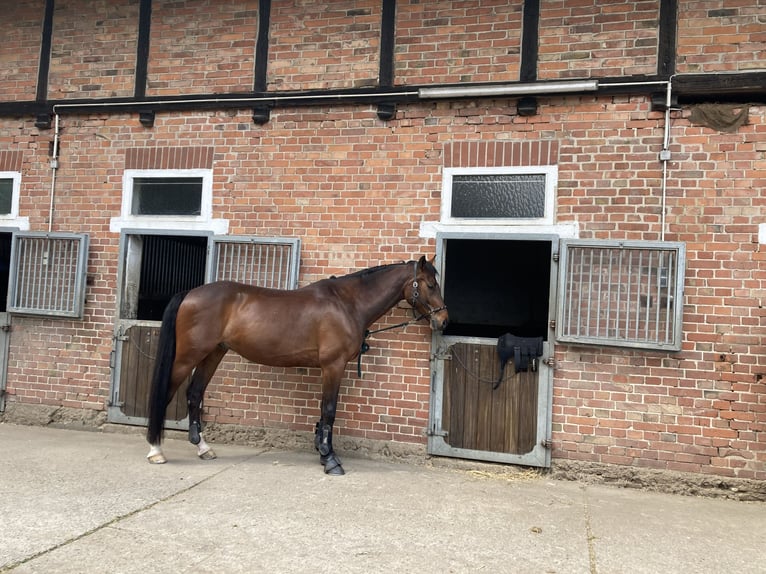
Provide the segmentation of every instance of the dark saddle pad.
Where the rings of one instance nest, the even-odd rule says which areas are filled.
[[[508,333],[498,338],[497,347],[497,352],[500,362],[500,374],[497,382],[493,385],[493,389],[497,389],[503,379],[505,367],[508,361],[512,360],[516,373],[529,370],[531,365],[531,370],[536,371],[537,369],[536,359],[543,355],[543,337],[519,337]]]

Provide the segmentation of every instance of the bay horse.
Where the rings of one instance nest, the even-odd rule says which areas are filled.
[[[202,438],[201,403],[206,388],[223,357],[231,350],[252,362],[274,367],[315,367],[321,369],[321,395],[320,418],[315,427],[315,445],[326,473],[332,475],[346,474],[332,446],[332,435],[341,380],[348,362],[365,351],[369,327],[399,302],[405,299],[419,315],[414,320],[429,319],[432,330],[443,330],[449,321],[433,262],[422,256],[419,260],[373,267],[342,276],[324,279],[295,290],[270,289],[228,281],[213,282],[173,296],[164,312],[160,330],[159,345],[149,399],[149,418],[147,438],[151,448],[146,458],[152,463],[166,463],[161,447],[167,406],[183,382],[191,375],[187,396],[189,423],[188,440],[198,448],[198,456],[203,459],[215,458],[215,454]]]

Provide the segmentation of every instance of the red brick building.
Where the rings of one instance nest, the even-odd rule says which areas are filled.
[[[764,357],[766,124],[766,21],[753,2],[521,0],[517,3],[406,0],[277,2],[240,0],[19,1],[5,7],[6,31],[0,50],[0,261],[9,295],[4,306],[0,369],[4,421],[37,412],[42,423],[66,416],[119,424],[143,424],[146,380],[160,311],[172,291],[227,275],[287,288],[379,264],[435,254],[453,325],[433,337],[425,324],[380,333],[362,360],[362,378],[350,363],[342,388],[336,431],[347,447],[397,450],[534,465],[598,463],[714,475],[731,479],[766,479],[766,361]],[[308,433],[319,416],[319,390],[313,370],[263,368],[229,356],[210,385],[205,402],[208,427],[234,433]],[[506,332],[542,340],[542,353],[492,391],[498,368],[495,341]],[[408,310],[396,307],[380,326],[405,321]]]

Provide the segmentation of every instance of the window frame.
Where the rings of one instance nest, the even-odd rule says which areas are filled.
[[[12,180],[12,190],[11,207],[9,213],[0,213],[0,221],[5,222],[9,220],[14,220],[18,217],[20,188],[21,180],[21,173],[16,171],[0,171],[0,179],[8,179]]]
[[[7,306],[7,312],[14,315],[39,316],[83,319],[84,314],[87,265],[89,242],[89,234],[29,232],[14,232],[11,249],[10,270]],[[51,284],[35,284],[34,280],[41,280],[42,274],[37,277],[30,277],[24,274],[24,270],[30,268],[18,260],[23,257],[33,257],[21,247],[24,239],[48,239],[51,244],[57,241],[76,241],[77,249],[71,266],[62,265],[54,277],[56,284],[52,287],[71,286],[67,291],[70,297],[61,300],[67,302],[66,308],[60,307],[23,305],[19,303],[20,291],[31,285],[32,289],[38,288],[51,289]]]
[[[561,239],[559,249],[558,293],[556,313],[555,334],[557,342],[566,343],[631,348],[664,351],[681,351],[683,339],[683,305],[686,259],[686,245],[682,242]],[[602,285],[603,269],[588,268],[589,277],[598,277],[588,285],[587,291],[592,296],[586,299],[588,317],[585,322],[590,326],[591,305],[596,308],[596,334],[590,331],[586,333],[571,333],[566,320],[567,313],[574,309],[570,299],[572,280],[569,267],[571,247],[584,249],[639,250],[653,253],[674,252],[672,276],[669,269],[665,275],[666,287],[662,286],[662,274],[639,270],[635,285],[636,293],[632,292],[632,277],[629,277],[625,305],[629,305],[630,297],[634,297],[639,309],[621,314],[620,301],[612,305],[610,296],[615,283],[608,281],[604,289],[593,289],[593,282]],[[632,319],[631,313],[636,315],[635,332],[639,331],[639,323],[648,333],[650,324],[649,309],[655,306],[654,301],[659,301],[655,310],[656,331],[659,336],[661,322],[660,313],[665,313],[665,321],[672,323],[672,335],[663,340],[634,337],[609,336],[609,325],[626,324]],[[645,277],[648,285],[657,289],[643,294],[639,293],[640,281]],[[640,323],[639,311],[645,314],[644,323]],[[608,271],[613,272],[612,263],[607,261]],[[602,327],[608,332],[603,335],[598,334]],[[602,307],[606,308],[606,317],[601,314]],[[623,327],[625,332],[629,331],[628,327]],[[667,303],[672,302],[672,310]],[[621,297],[622,291],[615,296]],[[675,280],[671,286],[671,277]]]
[[[443,168],[442,179],[442,196],[440,218],[440,222],[444,224],[479,225],[485,226],[530,225],[552,225],[554,221],[555,193],[558,181],[558,165],[543,165],[541,166],[470,167],[466,168]],[[488,175],[541,175],[545,175],[545,204],[543,216],[538,218],[471,218],[453,217],[451,213],[453,178],[457,175],[477,176]]]
[[[213,219],[212,214],[213,182],[213,170],[206,168],[197,168],[193,169],[125,169],[122,178],[122,187],[121,210],[120,216],[111,220],[110,225],[110,231],[119,233],[124,229],[138,229],[163,231],[174,230],[199,231],[211,231],[216,234],[224,234],[228,232],[228,221]],[[134,179],[143,177],[148,178],[202,178],[202,191],[200,199],[200,215],[132,215],[132,206],[134,186]]]

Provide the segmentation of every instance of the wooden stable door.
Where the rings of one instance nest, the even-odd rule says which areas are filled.
[[[451,346],[444,370],[443,429],[447,431],[445,441],[454,448],[488,451],[513,454],[525,454],[533,449],[536,437],[538,388],[537,381],[537,372],[529,370],[516,373],[512,362],[506,366],[502,380],[496,388],[492,389],[500,374],[500,363],[494,346],[468,343],[457,343]]]
[[[545,360],[549,355],[549,343],[544,343],[544,354],[526,369],[516,373],[512,360],[507,363],[502,381],[497,388],[492,389],[500,374],[500,360],[497,353],[495,339],[463,339],[459,337],[441,337],[437,342],[437,352],[434,356],[432,398],[428,448],[430,454],[488,461],[547,467],[550,463],[549,437],[550,433],[551,370]]]
[[[141,421],[148,417],[148,405],[150,389],[159,338],[160,325],[149,325],[135,324],[128,327],[120,338],[120,378],[119,395],[114,403],[124,421]],[[181,422],[187,416],[186,393],[188,380],[173,398],[167,409],[168,426],[184,428]]]

